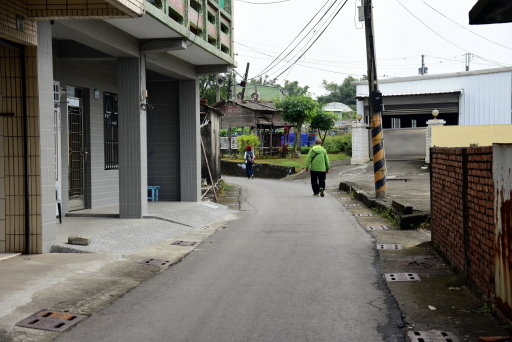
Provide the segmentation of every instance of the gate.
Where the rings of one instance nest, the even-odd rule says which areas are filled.
[[[495,201],[495,228],[496,234],[495,265],[495,284],[496,300],[499,307],[512,318],[512,160],[510,157],[512,154],[512,144],[494,144],[493,149],[493,170]]]
[[[69,210],[76,210],[84,209],[85,205],[85,156],[87,152],[85,151],[84,130],[84,120],[83,99],[75,97],[68,97],[67,105],[68,119],[68,152],[69,182]]]

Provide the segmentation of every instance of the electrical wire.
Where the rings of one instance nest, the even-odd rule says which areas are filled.
[[[279,3],[288,2],[292,0],[283,0],[267,2],[264,3],[256,2],[241,0],[236,0],[239,2],[251,4],[262,5],[276,4]]]
[[[327,25],[317,37],[310,45],[290,66],[275,77],[273,77],[277,79],[280,76],[299,61],[309,50],[312,46],[313,47],[316,42],[323,34],[330,25],[334,19],[344,7],[348,1],[349,0],[345,0],[345,1],[332,18]]]
[[[477,33],[469,29],[455,21],[436,9],[432,6],[423,0],[419,0],[422,2],[427,6],[437,13],[460,27],[465,30],[489,42],[499,46],[507,49],[512,50],[512,48],[508,46],[502,44],[489,39],[488,38]]]
[[[268,65],[253,78],[256,78],[261,76],[266,72],[267,72],[273,68],[272,66],[278,58],[282,56],[285,52],[307,28],[311,23],[327,5],[329,2],[327,1],[318,11],[292,40],[272,62]],[[331,5],[324,14],[319,20],[323,19],[328,11],[329,11],[336,2],[338,0],[334,0]],[[298,44],[295,47],[283,57],[285,58],[295,49],[297,48]],[[317,22],[313,27],[313,28],[317,26],[319,21],[317,21]],[[311,30],[305,35],[307,36],[311,31]]]

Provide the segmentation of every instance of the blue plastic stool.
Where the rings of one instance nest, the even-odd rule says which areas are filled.
[[[161,186],[148,186],[147,189],[152,193],[150,194],[152,195],[148,196],[148,200],[154,201],[158,201],[158,195],[160,187]]]

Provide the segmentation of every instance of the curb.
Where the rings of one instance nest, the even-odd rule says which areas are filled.
[[[413,229],[426,222],[430,221],[430,212],[415,210],[409,205],[394,201],[390,202],[386,200],[382,200],[370,197],[368,193],[358,188],[356,184],[349,182],[340,182],[339,186],[339,190],[352,194],[354,198],[363,203],[370,208],[375,208],[391,212],[398,222],[398,224],[402,230],[407,229]],[[404,212],[400,211],[402,207]]]

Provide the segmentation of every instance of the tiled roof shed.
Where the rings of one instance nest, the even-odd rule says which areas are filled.
[[[280,112],[276,107],[274,102],[268,101],[264,101],[246,100],[244,101],[238,100],[222,101],[211,106],[223,114],[221,128],[229,128],[252,127],[264,126],[283,127],[287,125],[281,117]]]

